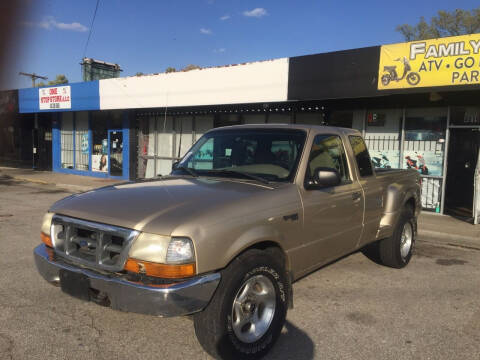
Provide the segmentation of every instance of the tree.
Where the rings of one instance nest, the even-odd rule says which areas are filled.
[[[68,80],[65,75],[61,74],[58,74],[54,80],[48,82],[48,85],[56,85],[67,84],[68,82]]]
[[[165,73],[169,73],[176,72],[176,69],[173,67],[167,67],[165,71]]]
[[[35,84],[35,87],[40,87],[56,85],[66,84],[69,82],[65,75],[61,74],[57,74],[55,80],[48,81],[47,85],[43,82],[42,81]]]
[[[451,36],[455,36],[480,32],[480,7],[471,11],[458,9],[451,12],[445,11],[438,11],[437,16],[433,16],[428,24],[424,17],[421,17],[419,22],[415,25],[404,24],[397,26],[396,30],[402,34],[406,41],[410,41],[421,40]]]
[[[197,65],[192,64],[188,65],[181,70],[182,71],[186,72],[187,71],[198,69],[200,69],[202,68],[198,65]]]
[[[144,74],[143,72],[142,72],[138,72],[134,75],[138,77],[145,75]]]

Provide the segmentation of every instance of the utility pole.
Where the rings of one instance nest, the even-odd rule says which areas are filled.
[[[35,87],[35,83],[36,79],[40,79],[47,80],[48,78],[48,77],[37,75],[34,73],[29,73],[19,72],[19,76],[20,75],[26,76],[31,78],[32,82],[32,87]]]
[[[33,147],[32,152],[32,169],[36,169],[36,160],[37,154],[38,140],[38,113],[34,113],[34,128],[32,128],[32,143]],[[32,87],[35,88],[35,83],[36,79],[41,79],[46,80],[49,78],[45,76],[41,76],[34,73],[29,73],[19,72],[19,75],[30,77],[32,81]]]

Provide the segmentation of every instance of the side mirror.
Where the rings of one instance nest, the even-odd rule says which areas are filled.
[[[341,181],[341,177],[339,173],[336,169],[324,167],[318,167],[314,170],[313,177],[313,181],[308,184],[308,188],[317,188],[330,187],[340,185]]]
[[[179,161],[175,161],[172,165],[172,171],[176,169],[179,164]]]

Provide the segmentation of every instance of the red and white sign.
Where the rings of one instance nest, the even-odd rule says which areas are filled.
[[[40,110],[61,109],[71,109],[71,86],[58,86],[60,87],[39,88],[39,106]]]

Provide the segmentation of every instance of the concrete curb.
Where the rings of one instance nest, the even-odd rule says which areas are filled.
[[[417,236],[419,241],[423,241],[431,243],[438,243],[446,245],[468,248],[478,250],[480,250],[480,239],[473,236],[467,236],[456,234],[427,230],[419,230]]]
[[[15,180],[28,182],[41,184],[46,185],[50,185],[48,184],[56,185],[43,180],[27,178],[22,177],[18,177],[14,176],[15,177],[10,177],[11,179],[15,179]]]
[[[51,184],[54,185],[57,187],[61,188],[78,192],[84,192],[98,188],[96,187],[92,187],[79,185],[69,184]]]
[[[24,177],[13,176],[5,174],[1,174],[0,177],[1,178],[18,181],[22,182],[26,182],[44,185],[48,185],[53,186],[67,190],[78,192],[82,192],[91,190],[97,188],[97,186],[86,186],[70,184],[55,183],[49,182],[43,180],[35,179]]]

